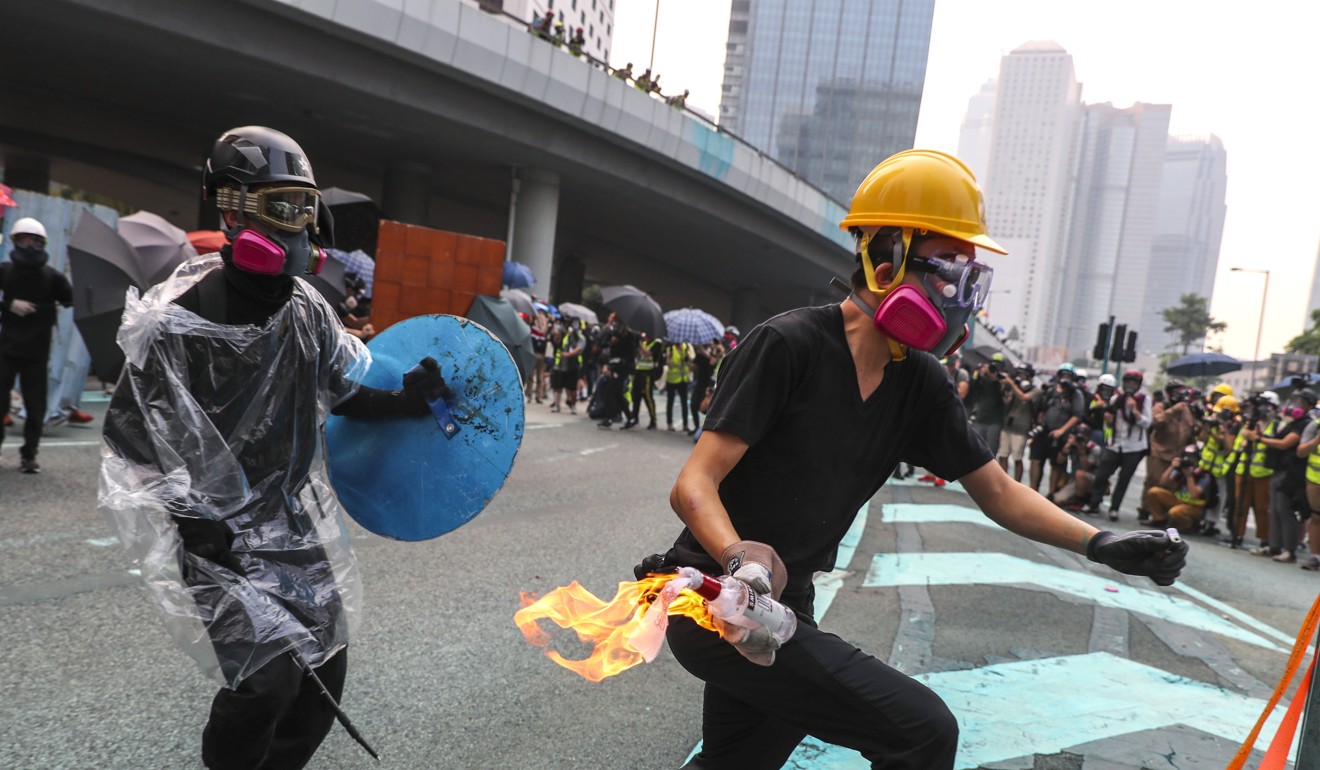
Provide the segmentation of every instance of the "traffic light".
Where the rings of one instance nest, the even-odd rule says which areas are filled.
[[[1137,346],[1137,333],[1134,329],[1133,331],[1128,332],[1124,354],[1122,360],[1126,362],[1133,362],[1136,360]]]
[[[1109,341],[1109,337],[1110,327],[1109,323],[1105,322],[1099,325],[1098,333],[1093,353],[1093,359],[1099,360],[1103,361],[1106,357]]]
[[[1109,359],[1116,362],[1120,362],[1125,360],[1123,342],[1127,333],[1127,324],[1117,324],[1115,330],[1113,338],[1114,342],[1109,352]]]

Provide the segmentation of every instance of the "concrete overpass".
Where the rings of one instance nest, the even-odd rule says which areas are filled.
[[[372,194],[391,218],[502,239],[512,236],[513,257],[534,267],[539,293],[574,299],[584,282],[630,282],[650,290],[665,307],[699,305],[745,327],[787,307],[833,298],[827,279],[852,270],[840,205],[759,151],[501,19],[454,0],[9,0],[1,8],[0,146],[10,183],[49,178],[162,214],[189,230],[198,227],[199,164],[211,141],[226,128],[255,122],[276,127],[297,138],[311,156],[319,181]]]

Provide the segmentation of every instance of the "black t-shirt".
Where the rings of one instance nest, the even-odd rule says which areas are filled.
[[[0,265],[0,329],[0,354],[25,359],[43,360],[49,357],[52,331],[57,322],[57,304],[67,307],[73,304],[72,288],[68,279],[61,273],[45,264],[36,265],[7,262]],[[24,300],[35,304],[36,311],[25,316],[21,316],[9,310],[12,300]]]
[[[1286,450],[1273,448],[1266,448],[1266,465],[1277,472],[1282,472],[1286,474],[1290,482],[1299,480],[1304,477],[1306,458],[1297,458],[1295,449]],[[1281,419],[1275,423],[1273,432],[1266,431],[1266,435],[1272,438],[1282,439],[1292,434],[1298,434],[1299,439],[1307,421],[1304,417],[1283,424]]]
[[[978,422],[982,424],[995,425],[1003,423],[1006,410],[1006,406],[1003,400],[1003,391],[1004,385],[992,375],[983,375],[979,371],[972,377],[969,389],[969,402]]]
[[[958,479],[992,460],[993,454],[970,428],[967,415],[942,367],[931,355],[913,351],[905,361],[888,364],[882,384],[863,403],[839,305],[791,310],[755,328],[723,362],[704,430],[727,431],[745,440],[750,447],[721,484],[719,494],[740,537],[771,544],[786,563],[789,583],[783,599],[797,610],[810,613],[812,573],[833,569],[837,547],[861,507],[873,496],[901,460],[925,467],[942,478]],[[687,528],[683,530],[669,555],[677,563],[717,572],[720,568]]]

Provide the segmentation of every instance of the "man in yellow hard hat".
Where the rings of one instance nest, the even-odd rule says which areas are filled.
[[[977,257],[978,249],[1005,253],[985,232],[981,191],[964,163],[941,152],[914,150],[896,154],[878,165],[859,187],[843,226],[856,236],[857,258],[849,297],[839,304],[790,310],[747,334],[723,364],[703,432],[671,491],[671,505],[686,526],[668,553],[645,559],[638,572],[658,572],[684,565],[729,574],[794,609],[800,622],[788,638],[779,639],[764,628],[723,630],[724,639],[681,617],[671,621],[669,645],[683,667],[706,681],[702,748],[687,768],[780,768],[805,735],[857,750],[876,767],[939,770],[954,767],[958,722],[940,698],[920,683],[817,627],[813,615],[813,573],[834,569],[837,547],[856,515],[903,460],[924,466],[942,478],[958,479],[987,516],[1014,533],[1080,553],[1128,574],[1148,575],[1163,586],[1173,583],[1185,562],[1186,547],[1161,532],[1105,533],[1063,512],[1008,476],[976,433],[937,359],[958,347],[970,318],[983,303],[992,269]]]

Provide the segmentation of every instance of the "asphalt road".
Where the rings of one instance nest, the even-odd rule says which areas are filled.
[[[352,645],[344,707],[390,768],[674,768],[700,740],[700,685],[665,652],[654,662],[600,683],[589,683],[554,665],[524,640],[512,622],[521,591],[540,592],[577,580],[599,595],[611,595],[641,556],[665,548],[679,529],[666,497],[692,441],[678,432],[601,430],[585,419],[530,405],[525,441],[506,486],[479,518],[449,535],[424,543],[396,543],[353,529],[367,592],[360,629]],[[1223,767],[1237,744],[1197,720],[1154,716],[1155,705],[1181,697],[1131,683],[1147,672],[1186,688],[1202,682],[1208,694],[1265,699],[1282,672],[1286,648],[1320,587],[1316,575],[1197,539],[1184,580],[1198,595],[1169,590],[1160,600],[1218,618],[1242,631],[1235,636],[1138,611],[1145,583],[1091,570],[1083,561],[956,516],[971,503],[955,488],[886,486],[873,502],[822,625],[946,693],[982,671],[1022,684],[989,694],[1008,711],[1029,703],[1081,703],[1113,683],[1150,705],[1083,720],[1087,727],[1006,738],[975,709],[957,713],[966,739],[977,737],[964,756],[991,757],[966,767],[1031,768]],[[214,688],[170,642],[95,502],[99,428],[104,402],[84,404],[98,418],[89,426],[65,426],[48,431],[37,477],[18,474],[15,434],[0,451],[0,762],[4,768],[200,768],[196,750]],[[311,764],[318,769],[377,766],[337,727]],[[864,768],[856,757],[807,746],[789,765],[798,768]],[[1101,579],[1114,602],[1132,601],[1138,610],[1107,606],[1054,580]],[[1079,665],[1069,692],[1050,694],[1049,666]],[[583,646],[560,632],[554,644],[570,658],[583,654]],[[986,749],[998,739],[1021,749],[1017,755]],[[1135,526],[1130,500],[1119,527]],[[1005,577],[1024,563],[1036,573]],[[1111,700],[1082,710],[1117,708]],[[951,555],[953,562],[920,561]]]

